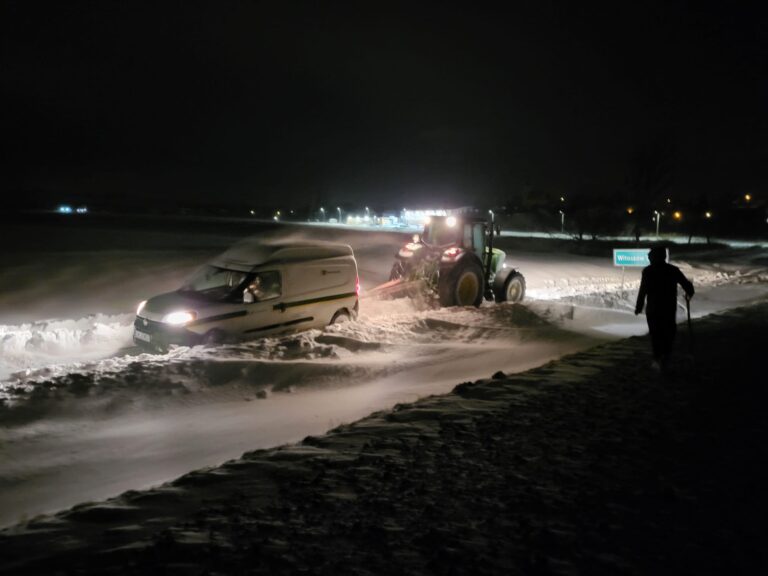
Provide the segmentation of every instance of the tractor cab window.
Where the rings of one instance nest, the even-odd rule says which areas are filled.
[[[463,227],[463,246],[468,249],[473,249],[475,245],[473,241],[473,228],[472,224],[466,223]]]
[[[481,223],[477,223],[473,225],[473,247],[475,252],[480,253],[483,249],[485,245],[485,226]]]
[[[470,249],[479,254],[485,245],[484,238],[485,231],[483,223],[466,223],[463,231],[464,239],[463,245],[466,249]]]
[[[459,232],[460,228],[457,226],[449,227],[444,219],[435,218],[431,223],[425,226],[422,238],[425,244],[441,246],[457,243],[459,239]]]

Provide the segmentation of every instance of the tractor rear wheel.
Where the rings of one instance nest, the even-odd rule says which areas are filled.
[[[438,282],[438,293],[441,306],[478,306],[482,303],[484,292],[484,277],[482,267],[474,260],[465,258],[445,273],[441,273]]]

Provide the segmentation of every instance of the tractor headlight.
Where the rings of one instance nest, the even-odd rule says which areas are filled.
[[[164,324],[165,323],[173,325],[181,325],[186,324],[196,319],[197,315],[195,311],[174,311],[164,316],[162,320]]]
[[[456,247],[451,247],[444,251],[441,258],[442,262],[451,262],[456,260],[463,252],[462,248]]]

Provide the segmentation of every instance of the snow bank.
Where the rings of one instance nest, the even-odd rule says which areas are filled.
[[[528,330],[536,329],[535,338],[553,337],[557,329],[546,330],[546,322],[521,305],[510,305],[460,309],[416,310],[410,299],[391,302],[367,302],[358,321],[315,330],[215,347],[175,347],[165,354],[142,353],[130,347],[133,315],[96,316],[79,320],[40,322],[18,326],[0,326],[1,369],[0,399],[12,404],[25,398],[39,399],[64,394],[72,388],[79,394],[107,393],[127,389],[161,394],[179,388],[189,392],[245,380],[258,387],[268,381],[271,386],[289,386],[287,373],[278,379],[273,372],[279,368],[266,368],[265,363],[291,363],[304,365],[305,377],[291,369],[290,376],[301,382],[319,370],[318,363],[343,361],[348,367],[336,365],[336,377],[343,371],[359,380],[383,373],[385,361],[421,362],[449,348],[455,349],[460,357],[466,350],[493,341],[505,342],[507,346],[527,339]],[[329,377],[335,368],[327,367]]]

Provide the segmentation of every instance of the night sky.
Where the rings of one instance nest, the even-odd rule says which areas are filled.
[[[231,203],[255,205],[341,203],[385,205],[504,203],[531,187],[567,193],[575,189],[622,195],[633,164],[649,148],[662,148],[674,160],[673,194],[725,196],[764,189],[768,181],[768,21],[758,9],[724,3],[704,9],[700,3],[646,2],[597,4],[533,2],[502,11],[478,6],[417,3],[235,2],[65,2],[3,1],[1,18],[3,119],[2,187],[23,199],[33,191],[54,199],[80,197],[109,202]]]

